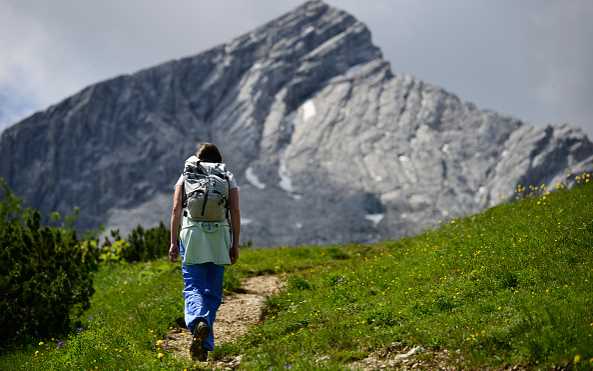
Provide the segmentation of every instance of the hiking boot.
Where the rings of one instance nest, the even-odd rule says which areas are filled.
[[[203,343],[207,337],[209,333],[209,328],[207,324],[203,322],[199,322],[194,328],[192,336],[192,341],[190,347],[190,354],[193,359],[199,361],[206,361],[207,359],[208,351],[203,347]]]

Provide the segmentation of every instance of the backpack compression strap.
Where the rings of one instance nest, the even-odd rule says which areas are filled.
[[[230,225],[230,221],[229,212],[230,207],[229,202],[230,204],[230,189],[231,191],[230,184],[230,180],[229,176],[228,176],[225,171],[225,179],[227,182],[228,192],[228,196],[225,202],[225,216]]]

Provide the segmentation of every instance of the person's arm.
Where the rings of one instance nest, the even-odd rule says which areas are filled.
[[[171,261],[176,261],[179,251],[178,236],[182,210],[182,202],[183,184],[181,184],[176,186],[173,198],[173,206],[171,215],[170,228],[170,242],[169,257]]]
[[[229,192],[229,205],[231,221],[232,235],[232,244],[230,252],[231,263],[234,264],[238,260],[239,256],[240,227],[241,227],[240,217],[239,196],[239,188],[232,188]]]

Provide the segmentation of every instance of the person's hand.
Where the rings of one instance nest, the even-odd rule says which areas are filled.
[[[171,262],[175,262],[176,261],[179,254],[179,248],[178,244],[174,243],[171,243],[169,251],[169,258]]]
[[[230,250],[230,254],[231,264],[235,264],[239,257],[239,245],[234,243],[233,244]]]

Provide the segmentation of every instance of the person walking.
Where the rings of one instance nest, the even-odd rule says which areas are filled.
[[[214,350],[214,321],[222,299],[223,287],[224,266],[235,263],[239,257],[240,217],[239,198],[239,188],[233,175],[226,167],[221,154],[215,144],[204,143],[199,146],[197,153],[185,161],[184,170],[175,185],[170,227],[171,233],[169,255],[171,261],[176,261],[180,255],[182,267],[185,324],[192,334],[192,339],[189,351],[194,360],[207,361],[208,351]]]

